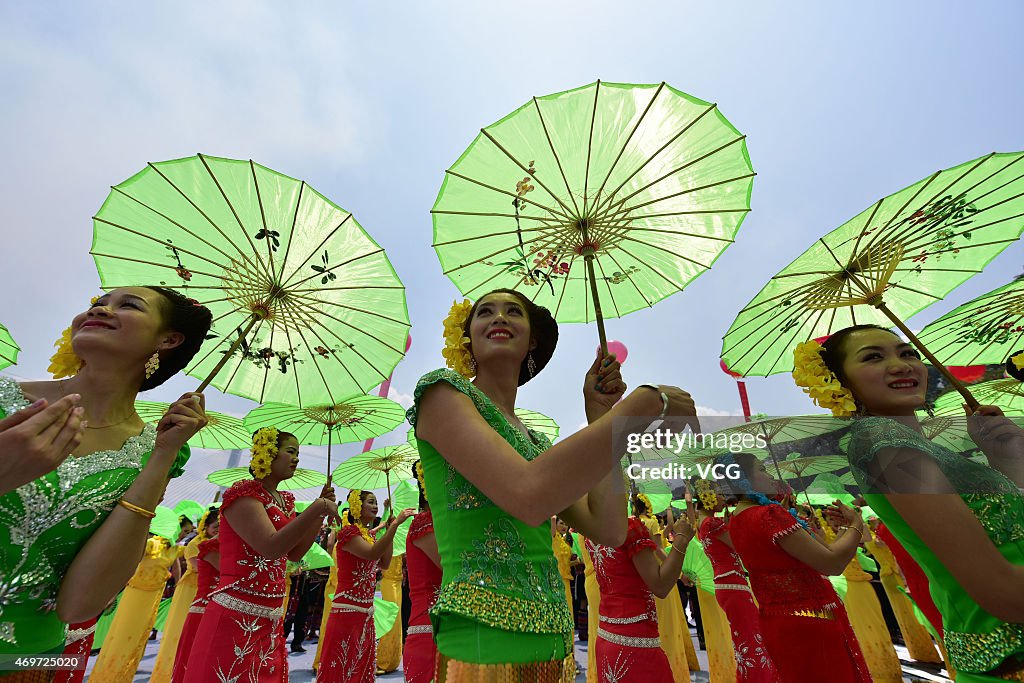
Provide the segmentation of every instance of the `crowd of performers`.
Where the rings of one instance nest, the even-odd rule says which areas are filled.
[[[287,681],[286,605],[301,603],[308,623],[309,591],[290,596],[289,566],[319,541],[330,548],[335,565],[324,588],[315,680],[369,683],[380,664],[373,617],[378,577],[401,586],[404,563],[411,600],[402,663],[408,681],[572,681],[577,673],[574,654],[573,565],[584,562],[589,681],[685,681],[696,662],[680,595],[680,575],[687,553],[704,551],[714,570],[714,599],[697,591],[713,681],[860,683],[902,679],[878,596],[855,558],[862,545],[878,559],[887,602],[913,658],[942,660],[959,683],[1024,679],[1024,432],[990,405],[976,411],[970,434],[989,461],[986,466],[952,453],[924,438],[914,412],[923,405],[928,373],[913,348],[887,329],[859,325],[797,348],[795,379],[823,407],[860,417],[850,425],[849,465],[876,517],[868,527],[859,510],[839,503],[800,514],[785,487],[750,453],[722,453],[718,460],[743,472],[724,491],[720,482],[692,481],[692,510],[660,525],[643,495],[628,499],[612,437],[613,418],[638,415],[683,417],[699,428],[692,396],[673,385],[641,385],[628,393],[615,357],[598,357],[584,375],[583,396],[588,426],[553,445],[514,416],[517,389],[545,369],[559,337],[551,314],[513,290],[499,290],[453,308],[445,327],[447,365],[420,378],[408,416],[419,445],[420,510],[381,511],[372,492],[352,491],[341,511],[331,483],[298,515],[292,494],[277,489],[297,468],[299,445],[294,435],[268,427],[254,434],[250,478],[232,485],[183,551],[187,569],[179,581],[153,678],[175,681]],[[169,478],[180,475],[190,455],[186,441],[207,423],[202,395],[184,394],[157,425],[146,425],[134,411],[135,397],[184,369],[210,328],[210,311],[167,288],[131,287],[107,292],[74,320],[52,366],[60,380],[24,383],[0,378],[0,633],[0,655],[87,652],[97,617],[119,593],[117,612],[95,665],[93,680],[131,680],[152,626],[151,616],[180,548],[147,533]],[[0,672],[4,681],[71,680],[82,672],[33,671]],[[405,558],[393,558],[395,530],[412,516]],[[933,638],[916,629],[907,592],[928,619]],[[843,599],[826,576],[846,577]]]

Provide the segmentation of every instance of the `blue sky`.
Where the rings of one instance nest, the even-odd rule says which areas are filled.
[[[303,3],[300,7],[259,1],[206,3],[6,2],[0,7],[0,153],[0,226],[6,241],[0,260],[8,285],[0,316],[24,349],[20,365],[9,372],[24,378],[43,378],[53,340],[99,287],[91,256],[91,218],[112,186],[151,162],[197,153],[250,159],[306,181],[347,210],[385,247],[408,292],[414,346],[393,377],[398,398],[406,401],[418,376],[440,365],[441,322],[457,293],[436,264],[429,213],[444,173],[478,132],[530,98],[594,81],[665,82],[718,106],[747,139],[756,177],[750,213],[733,246],[693,286],[648,310],[608,323],[609,336],[629,345],[626,381],[683,385],[709,414],[739,411],[735,383],[717,368],[722,336],[737,312],[775,274],[815,239],[881,198],[933,172],[991,152],[1020,150],[1024,50],[1018,36],[1024,9],[1018,2],[676,2],[620,3],[568,0],[563,2]],[[583,423],[580,383],[597,338],[593,327],[562,325],[560,346],[548,370],[520,393],[519,404],[551,415],[569,432]],[[909,322],[916,329],[958,304],[1004,283],[1024,268],[1024,248],[1019,242],[953,295]],[[747,381],[754,412],[800,414],[814,408],[786,375]],[[254,406],[246,400],[209,393],[210,407],[239,414]],[[170,400],[195,384],[180,378],[149,394],[152,400]],[[223,454],[196,454],[195,471],[224,465]],[[404,440],[404,428],[377,441],[382,445]],[[310,448],[306,463],[315,467],[320,457]]]

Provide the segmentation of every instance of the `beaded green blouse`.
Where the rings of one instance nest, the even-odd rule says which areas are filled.
[[[935,555],[903,520],[882,494],[868,492],[877,490],[869,473],[873,459],[880,450],[888,448],[914,449],[925,453],[934,460],[977,518],[1000,553],[1015,565],[1024,566],[1024,496],[1014,483],[996,470],[958,455],[926,439],[916,431],[897,421],[882,417],[870,417],[854,420],[848,454],[853,473],[870,506],[921,566],[929,580],[932,596],[943,617],[946,647],[951,662],[959,674],[981,673],[992,670],[1009,658],[1024,658],[1024,624],[1003,622],[986,612],[970,598]],[[964,680],[987,680],[975,677]]]
[[[64,575],[75,556],[91,535],[101,524],[136,477],[150,456],[156,437],[156,426],[148,423],[139,435],[131,438],[118,451],[104,451],[66,459],[55,471],[0,497],[0,616],[0,654],[39,654],[63,650],[66,626],[55,615],[56,598]],[[15,380],[0,376],[0,418],[26,407],[29,403]],[[179,477],[191,453],[186,444],[179,452],[170,476]]]
[[[532,528],[502,510],[449,464],[428,442],[417,438],[423,469],[427,497],[430,502],[443,576],[439,597],[431,613],[435,633],[441,633],[445,614],[455,614],[505,631],[563,635],[573,631],[573,623],[552,546],[550,529],[547,523]],[[450,370],[440,369],[423,376],[415,387],[414,406],[407,411],[407,419],[415,427],[418,407],[424,391],[437,382],[445,382],[470,397],[483,419],[527,460],[533,460],[550,446],[550,440],[530,429],[529,438],[509,422],[488,397],[462,376]]]

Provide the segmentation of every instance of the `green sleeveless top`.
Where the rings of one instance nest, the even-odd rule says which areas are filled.
[[[156,426],[148,423],[140,434],[127,440],[120,450],[96,452],[82,457],[69,457],[55,470],[0,497],[0,610],[0,654],[62,652],[66,626],[55,615],[56,598],[65,573],[76,555],[131,485],[150,456],[156,437]],[[0,419],[25,407],[28,402],[16,381],[8,377],[0,377]],[[179,477],[191,453],[187,445],[180,450],[170,473],[171,477]]]
[[[935,461],[982,525],[990,539],[1007,560],[1018,566],[1024,565],[1024,496],[1014,483],[996,470],[958,455],[926,439],[916,431],[897,421],[882,417],[871,417],[854,420],[848,454],[853,473],[869,505],[920,565],[929,579],[932,596],[943,617],[946,647],[951,662],[959,673],[982,673],[995,668],[1008,658],[1024,659],[1024,624],[1003,622],[988,613],[973,601],[934,554],[878,491],[870,472],[875,455],[884,448],[909,448],[926,453]],[[986,680],[990,677],[971,677],[964,681]]]
[[[565,597],[564,587],[553,551],[548,522],[532,528],[501,509],[450,465],[428,442],[417,438],[427,496],[430,503],[443,575],[439,597],[431,613],[435,633],[441,632],[446,614],[458,615],[488,626],[514,632],[563,635],[572,632],[574,625]],[[465,378],[451,370],[441,369],[424,375],[415,387],[413,407],[407,411],[407,419],[415,428],[418,409],[423,393],[436,382],[445,382],[471,398],[480,414],[525,460],[533,460],[551,445],[546,437],[532,430],[529,439],[508,421],[488,397]]]

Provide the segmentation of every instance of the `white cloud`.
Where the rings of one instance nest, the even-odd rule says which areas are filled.
[[[709,416],[713,417],[724,416],[737,416],[742,415],[742,412],[736,411],[721,410],[705,406],[696,405],[696,409],[698,416]]]
[[[393,385],[389,389],[387,398],[397,402],[407,409],[412,407],[414,400],[412,395],[408,394],[402,393],[395,389]]]

